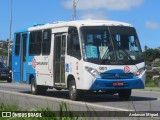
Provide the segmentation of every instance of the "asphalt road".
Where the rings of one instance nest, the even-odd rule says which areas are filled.
[[[76,109],[77,110],[84,110],[84,106],[86,110],[91,108],[102,110],[106,110],[127,111],[160,111],[160,92],[147,91],[139,90],[133,90],[131,99],[128,101],[121,101],[118,96],[119,95],[110,95],[106,94],[96,95],[91,95],[89,94],[85,95],[81,101],[71,101],[69,98],[68,93],[67,91],[47,90],[46,95],[40,96],[42,95],[31,95],[30,90],[30,86],[25,84],[14,83],[0,82],[0,101],[7,102],[5,103],[9,102],[20,105],[22,109],[31,109],[34,107],[45,107],[49,106],[51,109],[56,110],[58,106],[58,103],[64,101],[68,103],[72,110]]]

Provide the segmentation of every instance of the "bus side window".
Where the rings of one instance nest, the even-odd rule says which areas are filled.
[[[42,55],[49,55],[50,54],[51,42],[51,30],[50,29],[48,30],[44,30],[43,32],[43,36],[42,49]]]
[[[15,49],[15,56],[19,56],[20,50],[20,34],[16,34]]]
[[[33,31],[35,32],[31,32],[30,35],[30,39],[29,43],[30,41],[29,46],[29,55],[40,55],[41,54],[41,50],[42,36],[42,31]]]
[[[77,58],[78,59],[82,58],[81,57],[80,49],[80,45],[78,35],[77,28],[75,27],[71,27],[70,29],[69,27],[69,32],[67,33],[69,33],[68,37],[67,46],[67,54]]]

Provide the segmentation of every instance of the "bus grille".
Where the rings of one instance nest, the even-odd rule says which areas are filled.
[[[134,77],[134,74],[132,73],[101,73],[102,80],[103,79],[130,79]]]

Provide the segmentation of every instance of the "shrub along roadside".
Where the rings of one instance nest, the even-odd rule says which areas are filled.
[[[145,87],[160,87],[160,78],[157,78],[153,80],[152,79],[148,74],[146,77],[146,82]]]

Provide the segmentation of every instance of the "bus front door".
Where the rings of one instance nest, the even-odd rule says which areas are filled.
[[[21,42],[22,40],[21,49],[21,82],[26,82],[26,47],[28,35],[27,33],[23,33],[22,35],[21,33]]]
[[[53,66],[54,70],[54,81],[55,85],[64,85],[65,81],[65,59],[66,43],[66,36],[68,35],[64,34],[59,34],[55,36],[54,49],[54,68]]]

